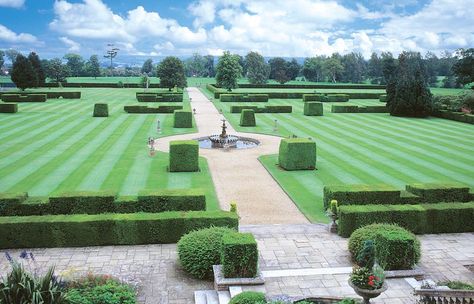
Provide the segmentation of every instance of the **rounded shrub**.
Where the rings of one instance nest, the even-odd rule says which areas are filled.
[[[266,303],[266,299],[264,294],[260,292],[249,291],[245,291],[237,295],[230,300],[229,304],[261,304]]]
[[[183,236],[178,243],[178,256],[183,269],[194,277],[200,279],[213,279],[213,271],[212,266],[215,265],[220,264],[220,258],[222,246],[222,238],[225,234],[237,232],[233,229],[220,227],[212,227],[191,232]]]
[[[411,232],[399,226],[391,224],[374,224],[362,227],[356,230],[351,234],[348,245],[353,260],[356,260],[363,248],[366,241],[371,240],[375,242],[376,253],[376,258],[378,262],[385,270],[408,269],[412,267],[419,261],[421,254],[420,243],[416,236]]]

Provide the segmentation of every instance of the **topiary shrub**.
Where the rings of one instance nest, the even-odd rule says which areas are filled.
[[[196,278],[201,279],[213,279],[213,271],[212,266],[220,264],[221,259],[222,239],[225,235],[230,234],[237,233],[236,230],[220,227],[210,227],[212,228],[203,229],[191,232],[182,237],[177,244],[179,261],[184,270]]]
[[[259,304],[266,303],[265,293],[250,291],[246,291],[237,295],[230,300],[229,304]]]
[[[361,251],[366,241],[370,240],[375,241],[376,251],[376,258],[378,262],[385,270],[408,269],[414,266],[419,260],[421,255],[420,242],[413,233],[399,226],[390,224],[374,224],[362,227],[354,231],[350,237],[348,247],[354,261]]]
[[[359,109],[357,105],[332,105],[331,108],[331,112],[334,113],[356,113],[360,112],[357,110]]]
[[[175,110],[174,113],[174,128],[192,128],[192,113],[191,111],[181,110]]]
[[[283,169],[288,170],[311,170],[315,169],[316,163],[316,143],[311,140],[303,138],[292,138],[290,139],[282,139],[280,143],[279,150],[279,164]]]
[[[108,104],[102,103],[96,103],[94,106],[93,118],[94,117],[107,117],[109,116],[108,111]]]
[[[323,116],[323,104],[320,102],[305,102],[304,105],[304,115],[307,116]]]
[[[199,145],[198,141],[194,140],[180,140],[176,141],[171,141],[169,150],[170,154],[169,163],[169,172],[194,172],[199,171]]]
[[[257,275],[258,253],[257,243],[252,233],[236,233],[225,235],[222,240],[223,246],[221,256],[221,261],[222,261],[224,277],[227,278],[252,278]]]
[[[18,111],[18,105],[15,103],[0,103],[0,113],[17,113]]]
[[[255,111],[251,109],[243,109],[241,113],[240,124],[240,126],[245,127],[251,127],[256,126]]]

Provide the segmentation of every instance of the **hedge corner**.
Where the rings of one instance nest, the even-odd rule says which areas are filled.
[[[289,171],[296,170],[314,170],[316,166],[316,143],[310,139],[300,138],[289,138],[287,139],[282,139],[280,143],[279,150],[279,165],[284,169]]]
[[[231,233],[224,236],[222,240],[223,244],[221,255],[221,259],[223,266],[224,278],[253,278],[257,275],[258,259],[258,252],[257,243],[252,233]]]

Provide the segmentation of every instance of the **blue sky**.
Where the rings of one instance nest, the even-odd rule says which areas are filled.
[[[155,56],[172,55],[186,56],[195,53],[218,55],[227,50],[244,55],[249,51],[257,51],[267,56],[304,57],[336,52],[345,53],[357,50],[367,57],[373,52],[391,51],[396,54],[403,50],[440,53],[445,50],[452,51],[458,48],[474,47],[474,0],[435,0],[425,1],[403,0],[396,1],[380,0],[351,1],[347,0],[194,0],[190,1],[164,0],[127,1],[115,0],[0,0],[0,49],[14,48],[23,52],[36,51],[44,58],[59,57],[68,52],[78,53],[86,57],[104,53],[107,43],[113,43],[120,48],[120,54],[144,59]]]

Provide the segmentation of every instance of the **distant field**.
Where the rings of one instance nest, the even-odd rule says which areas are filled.
[[[49,99],[46,103],[24,103],[19,105],[19,114],[0,114],[0,192],[28,191],[31,196],[43,196],[60,191],[87,190],[114,190],[123,195],[136,195],[138,191],[146,188],[159,189],[193,188],[197,187],[205,189],[209,210],[218,209],[217,199],[205,159],[200,159],[201,173],[167,173],[168,153],[158,153],[153,158],[148,155],[147,140],[148,136],[160,137],[175,134],[195,132],[196,129],[176,129],[172,128],[173,114],[128,114],[123,111],[123,105],[136,103],[135,95],[136,89],[82,89],[82,100]],[[109,103],[110,118],[92,118],[93,104],[97,102]],[[156,130],[157,118],[162,122],[162,134],[158,134]],[[189,110],[189,101],[186,93],[184,105]],[[71,92],[75,89],[63,89]]]
[[[471,159],[474,154],[474,125],[436,118],[420,119],[393,117],[387,114],[330,114],[331,103],[324,103],[324,117],[309,117],[303,115],[303,101],[296,99],[273,99],[268,103],[244,103],[263,107],[267,105],[293,105],[293,114],[256,114],[257,127],[239,127],[240,114],[229,114],[230,106],[243,103],[222,103],[218,100],[213,101],[217,108],[222,109],[226,118],[238,131],[270,134],[285,137],[294,135],[298,137],[311,138],[317,142],[317,171],[284,171],[277,166],[278,160],[277,154],[261,157],[261,161],[306,216],[313,222],[328,222],[323,208],[322,197],[324,185],[336,183],[358,183],[375,184],[386,183],[402,188],[408,183],[417,182],[455,181],[467,184],[474,188],[474,166]],[[379,100],[350,100],[349,104],[368,105],[382,105]],[[273,131],[277,120],[277,131]],[[210,97],[210,92],[203,90]]]

